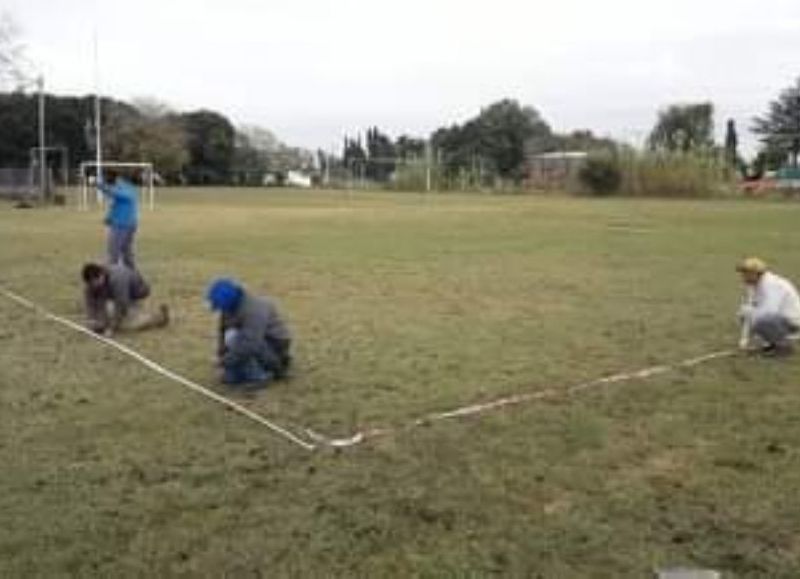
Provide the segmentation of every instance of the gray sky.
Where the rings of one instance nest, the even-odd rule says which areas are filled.
[[[536,107],[556,130],[585,129],[640,143],[653,123],[658,108],[673,102],[711,100],[716,105],[718,133],[723,131],[725,118],[735,118],[748,150],[753,148],[746,131],[752,117],[800,75],[800,0],[603,0],[494,0],[486,3],[461,0],[308,0],[302,1],[240,0],[138,0],[134,2],[87,0],[0,0],[0,10],[9,12],[20,27],[29,57],[44,70],[50,90],[60,93],[86,93],[94,91],[93,34],[98,31],[101,92],[119,98],[154,96],[180,110],[205,107],[221,111],[237,123],[256,123],[271,129],[285,142],[310,148],[339,146],[342,135],[376,125],[396,136],[402,132],[423,136],[439,126],[466,119],[494,100],[508,96]]]

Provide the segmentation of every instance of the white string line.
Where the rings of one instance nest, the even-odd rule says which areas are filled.
[[[157,373],[183,385],[197,393],[223,405],[248,418],[266,427],[306,450],[311,451],[315,449],[315,445],[301,439],[289,431],[241,405],[228,399],[158,364],[121,343],[98,334],[72,321],[54,314],[21,296],[1,286],[0,291],[8,298],[40,314],[49,319],[90,337],[131,357]]]
[[[365,431],[360,431],[349,438],[332,439],[306,428],[306,432],[313,440],[338,448],[353,446],[369,439],[390,434],[402,430],[408,430],[434,422],[477,415],[505,407],[518,405],[532,401],[572,395],[582,391],[605,385],[640,379],[648,378],[680,369],[693,367],[713,360],[735,356],[736,350],[723,350],[688,359],[669,365],[659,365],[632,372],[624,372],[581,383],[567,388],[554,388],[504,397],[492,401],[464,406],[452,410],[428,414],[409,423],[405,427],[391,428],[377,428]]]
[[[624,372],[581,383],[567,388],[554,388],[504,397],[488,402],[469,405],[447,411],[428,414],[409,423],[405,427],[389,428],[376,428],[357,432],[351,436],[340,438],[331,438],[306,427],[305,432],[314,442],[334,448],[346,448],[360,444],[369,439],[413,428],[434,422],[482,414],[495,409],[522,404],[532,401],[570,395],[589,389],[604,385],[646,378],[680,369],[696,366],[713,360],[734,356],[736,350],[723,350],[688,359],[669,365],[659,365],[632,372]],[[124,345],[99,335],[71,321],[52,314],[43,308],[16,294],[0,287],[1,291],[9,298],[37,312],[54,321],[58,322],[122,351],[158,373],[170,378],[262,424],[308,450],[314,450],[316,446],[300,439],[297,436],[244,407],[197,384],[163,367]]]

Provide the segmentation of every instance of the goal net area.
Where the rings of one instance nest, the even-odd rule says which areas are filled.
[[[155,182],[156,178],[152,163],[140,162],[128,162],[104,161],[100,163],[89,161],[81,163],[79,175],[80,183],[78,205],[79,210],[89,210],[92,205],[92,197],[97,205],[102,206],[104,202],[102,193],[97,190],[97,173],[104,174],[110,172],[114,172],[132,181],[141,187],[142,194],[146,196],[148,206],[152,211],[155,207]]]

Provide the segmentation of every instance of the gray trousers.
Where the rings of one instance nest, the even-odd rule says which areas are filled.
[[[752,333],[756,335],[768,344],[773,345],[782,344],[786,343],[789,336],[798,331],[796,327],[784,317],[778,314],[766,314],[755,318],[751,329]]]
[[[121,228],[109,227],[108,232],[108,240],[107,244],[108,260],[108,264],[116,264],[121,262],[131,269],[136,269],[134,252],[133,249],[134,239],[137,229],[136,227],[126,228]]]

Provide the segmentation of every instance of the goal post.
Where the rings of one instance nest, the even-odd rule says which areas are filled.
[[[78,202],[78,210],[86,210],[90,209],[91,189],[95,189],[96,193],[96,201],[99,206],[103,206],[103,197],[101,192],[96,189],[97,175],[101,171],[108,169],[139,170],[143,177],[141,187],[147,191],[148,205],[150,210],[155,210],[155,175],[152,163],[132,162],[103,161],[99,163],[95,161],[85,161],[80,164],[80,188]]]

